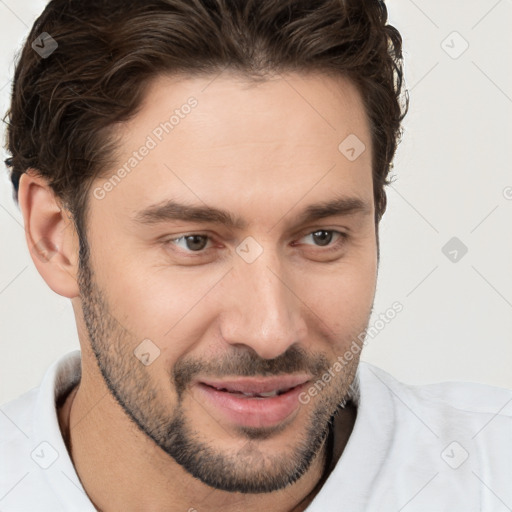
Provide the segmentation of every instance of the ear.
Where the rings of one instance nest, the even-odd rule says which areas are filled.
[[[20,208],[24,219],[26,240],[34,263],[38,271],[50,288],[55,292],[64,297],[73,298],[79,295],[79,290],[77,282],[78,270],[78,237],[70,213],[62,206],[45,178],[41,177],[35,170],[30,169],[20,177],[18,197]]]

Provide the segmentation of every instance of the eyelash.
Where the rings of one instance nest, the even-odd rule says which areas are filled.
[[[315,229],[314,231],[310,231],[302,235],[299,239],[320,232],[324,232],[339,235],[338,241],[331,245],[327,246],[316,246],[323,250],[324,253],[329,253],[340,249],[343,244],[347,241],[349,234],[335,230],[323,229]],[[173,243],[191,236],[196,236],[205,237],[212,241],[212,237],[203,233],[188,233],[172,239],[168,239],[163,241],[164,246],[173,245]],[[181,250],[178,252],[183,252],[189,257],[201,256],[205,254],[208,249],[206,248],[199,251],[189,251]]]

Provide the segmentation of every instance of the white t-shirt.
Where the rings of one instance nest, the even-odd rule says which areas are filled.
[[[353,430],[341,458],[316,497],[308,507],[307,512],[361,511],[448,512],[504,512],[512,510],[512,391],[479,384],[450,382],[430,385],[414,386],[403,384],[381,369],[361,361],[356,377],[353,400],[357,407],[357,416]],[[56,398],[70,389],[78,381],[80,370],[80,351],[74,351],[58,359],[48,370],[41,385],[0,408],[0,512],[96,512],[76,474],[60,432],[56,409]]]

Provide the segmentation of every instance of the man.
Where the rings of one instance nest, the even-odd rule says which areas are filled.
[[[81,349],[58,360],[48,371],[41,386],[2,407],[0,510],[213,511],[505,510],[511,506],[512,392],[474,384],[443,384],[419,387],[404,386],[378,367],[358,362],[374,299],[379,257],[378,225],[386,206],[385,185],[407,107],[402,102],[401,37],[387,22],[386,6],[381,1],[221,0],[51,1],[34,25],[16,68],[8,130],[11,177],[25,222],[27,242],[38,271],[53,291],[72,300]]]

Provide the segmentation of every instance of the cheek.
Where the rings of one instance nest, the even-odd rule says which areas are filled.
[[[357,263],[346,260],[337,265],[306,277],[301,282],[300,291],[298,295],[313,311],[317,317],[316,323],[325,324],[325,336],[331,339],[333,343],[346,343],[347,337],[351,339],[367,326],[374,299],[376,279],[376,258],[369,256],[365,258],[358,258]]]
[[[224,272],[210,270],[203,272],[169,267],[150,265],[140,258],[124,256],[114,260],[110,257],[104,259],[101,275],[103,280],[99,285],[105,291],[111,312],[122,326],[129,331],[137,346],[144,339],[150,339],[160,350],[162,356],[161,361],[166,361],[167,365],[171,365],[182,355],[189,350],[204,337],[207,328],[212,319],[210,313],[216,308],[208,294]]]

